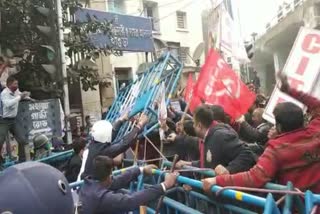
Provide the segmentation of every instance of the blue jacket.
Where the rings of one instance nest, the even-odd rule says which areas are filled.
[[[164,194],[163,188],[160,184],[156,185],[144,190],[130,194],[121,193],[119,190],[128,186],[130,182],[136,179],[140,174],[140,170],[137,166],[137,168],[131,169],[121,175],[114,177],[111,186],[107,188],[102,186],[99,182],[90,179],[86,179],[84,184],[80,191],[79,198],[82,205],[80,214],[116,214],[125,213],[130,211],[137,210],[141,205],[145,205],[154,200],[155,200]]]

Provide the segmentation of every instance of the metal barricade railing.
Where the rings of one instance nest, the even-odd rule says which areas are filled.
[[[49,164],[51,164],[55,162],[64,161],[68,160],[73,155],[74,151],[73,150],[70,150],[66,151],[55,153],[49,156],[35,161],[44,163]],[[12,162],[7,162],[3,165],[5,169],[6,168],[12,166],[18,163],[17,161],[10,161]]]
[[[163,205],[160,212],[164,214],[175,213],[250,213],[263,213],[267,214],[272,213],[293,213],[294,208],[297,208],[298,213],[313,213],[315,206],[320,205],[320,196],[309,191],[299,194],[291,194],[288,192],[284,197],[284,205],[280,210],[278,201],[276,201],[273,194],[269,193],[264,197],[230,189],[223,190],[219,196],[208,196],[202,192],[202,181],[196,180],[182,176],[178,176],[177,180],[178,186],[167,191],[166,196],[163,201]],[[152,183],[145,183],[145,179],[143,175],[139,176],[138,181],[132,182],[130,186],[130,191],[139,191],[151,185],[162,182],[166,172],[159,170],[153,170],[154,178],[147,180]],[[289,189],[292,190],[294,189],[291,183],[286,186],[269,183],[269,187],[275,192]],[[135,167],[135,166],[115,171],[112,173],[115,176]],[[296,205],[297,198],[302,195],[304,196],[304,200],[300,207]],[[149,204],[146,210],[149,213],[155,213],[154,205]],[[216,186],[212,186],[212,193],[220,192],[223,188]],[[84,182],[71,183],[70,188],[80,187]],[[180,186],[186,184],[192,187],[192,190],[186,190]],[[164,165],[169,165],[170,162],[165,162]],[[204,173],[202,171],[198,173]]]
[[[282,212],[285,213],[290,213],[293,208],[297,209],[299,213],[304,213],[305,206],[304,205],[303,201],[299,195],[293,195],[289,193],[287,193],[281,198],[277,201],[276,202],[279,206],[279,204],[284,201],[284,204],[282,208]],[[268,192],[268,190],[273,191],[279,191],[284,193],[287,191],[293,191],[295,190],[292,183],[288,182],[286,186],[273,183],[268,183],[264,186],[265,192]],[[209,169],[207,170],[199,170],[199,168],[188,166],[183,167],[183,169],[185,169],[193,171],[193,173],[202,175],[208,177],[215,177],[215,173],[214,171]],[[166,161],[164,162],[163,163],[162,168],[167,167],[171,167],[173,163]],[[295,206],[292,205],[294,204]]]
[[[159,91],[163,82],[165,85],[166,104],[168,105],[170,99],[175,90],[183,68],[183,66],[181,62],[168,52],[169,53],[164,54],[133,83],[121,90],[111,107],[107,115],[106,119],[112,123],[116,121],[124,112],[128,111],[130,112],[129,116],[131,117],[141,112],[147,113],[150,118],[150,123],[144,131],[144,134],[148,133],[158,127],[157,120],[157,111],[154,104],[159,97]],[[114,141],[116,141],[132,130],[135,124],[131,120],[122,125]]]

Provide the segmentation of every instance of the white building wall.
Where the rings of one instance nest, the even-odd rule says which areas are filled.
[[[154,37],[164,41],[180,43],[180,47],[189,47],[190,50],[189,54],[192,56],[199,43],[203,42],[202,22],[201,15],[203,10],[211,6],[210,0],[195,1],[185,0],[176,1],[168,0],[152,0],[151,2],[157,3],[158,9],[158,21],[155,25],[159,25],[160,31],[154,33]],[[146,58],[144,53],[124,53],[122,57],[111,56],[111,60],[112,68],[131,67],[132,69],[133,76],[134,78],[139,65],[146,62]],[[143,0],[138,0],[134,1],[125,1],[126,15],[144,16],[145,12],[143,8]],[[187,28],[185,29],[178,29],[177,24],[177,18],[176,11],[186,12]],[[190,58],[188,66],[191,66],[195,66],[195,65]],[[201,58],[201,63],[204,63],[204,53]],[[191,71],[190,67],[189,67],[184,70],[187,71]],[[186,78],[182,78],[182,82],[184,82]]]
[[[203,42],[203,38],[201,14],[203,10],[209,8],[211,5],[210,0],[193,1],[187,0],[174,1],[170,0],[150,0],[158,4],[158,12],[160,31],[155,33],[153,37],[166,41],[175,42],[180,43],[180,47],[190,47],[190,55],[192,56],[199,43]],[[139,65],[146,62],[145,53],[133,53],[123,52],[122,56],[117,56],[103,57],[97,60],[97,63],[101,74],[110,73],[114,75],[115,68],[131,68],[132,73],[131,76],[135,79]],[[110,105],[113,101],[112,96],[115,94],[114,81],[111,88],[98,89],[95,91],[82,92],[83,108],[85,116],[91,114],[98,115],[101,111],[101,104],[102,102],[102,107]],[[123,8],[121,10],[125,15],[144,16],[145,12],[143,8],[144,0],[124,0]],[[91,0],[89,7],[93,9],[112,12],[112,8],[109,8],[111,0]],[[177,28],[177,11],[186,12],[187,22],[187,29],[182,30]],[[189,59],[190,63],[186,69],[187,72],[196,65]],[[204,53],[201,59],[201,65],[204,61]],[[151,59],[149,53],[149,60]],[[187,78],[181,78],[184,80]]]

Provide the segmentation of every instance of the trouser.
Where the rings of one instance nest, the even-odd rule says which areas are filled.
[[[22,138],[21,140],[15,128],[15,119],[13,118],[0,118],[0,151],[2,151],[3,144],[5,143],[9,132],[13,135],[16,140],[18,144],[18,151],[19,161],[21,162],[25,161],[26,157],[25,152],[25,142],[23,142]],[[0,165],[4,162],[3,158],[0,154]]]

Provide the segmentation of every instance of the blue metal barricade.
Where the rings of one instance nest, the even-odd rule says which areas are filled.
[[[202,181],[196,180],[182,176],[178,176],[177,180],[178,186],[169,190],[164,198],[160,213],[166,214],[177,213],[185,213],[189,214],[198,213],[246,213],[250,214],[257,213],[263,213],[267,214],[276,213],[293,213],[293,209],[299,213],[311,213],[315,205],[320,205],[320,196],[307,191],[304,198],[305,202],[299,208],[296,203],[297,195],[286,194],[285,197],[284,207],[280,207],[271,193],[264,197],[229,189],[224,190],[219,196],[209,196],[203,193],[202,188]],[[130,191],[141,191],[142,189],[154,184],[162,182],[166,172],[159,170],[153,170],[154,177],[148,179],[143,176],[140,176],[137,181],[131,183],[130,187]],[[294,189],[291,183],[286,186],[274,184],[268,184],[271,189],[278,190],[292,190]],[[155,213],[155,204],[152,203],[147,206],[147,213]],[[114,171],[112,175],[118,175],[133,167],[130,167],[125,169]],[[212,188],[212,193],[216,193],[223,188],[214,185]],[[81,186],[82,182],[69,184],[72,188]],[[192,190],[186,190],[180,185],[186,184],[192,187]],[[169,165],[171,162],[165,162],[164,165]],[[204,173],[202,171],[198,173]]]
[[[312,212],[313,208],[316,206],[320,206],[320,195],[318,194],[319,195],[314,194],[310,191],[306,191],[305,198],[305,213],[307,213],[307,214]]]
[[[57,152],[59,153],[54,153],[51,155],[47,157],[37,160],[35,161],[45,163],[50,165],[56,162],[62,162],[68,160],[72,156],[74,151],[72,150],[67,150],[69,151]],[[6,168],[16,164],[18,163],[15,161],[10,161],[12,162],[7,162],[3,165],[5,169]]]
[[[165,85],[165,93],[168,105],[170,99],[175,90],[183,68],[182,63],[172,55],[169,53],[165,53],[133,83],[121,90],[111,107],[107,115],[106,119],[112,123],[116,121],[124,112],[129,111],[131,117],[141,112],[147,113],[150,118],[150,123],[144,131],[144,134],[148,133],[156,128],[157,128],[157,110],[155,106],[155,102],[159,97],[159,91],[163,82]],[[122,125],[115,139],[116,141],[132,130],[134,124],[129,121]]]

